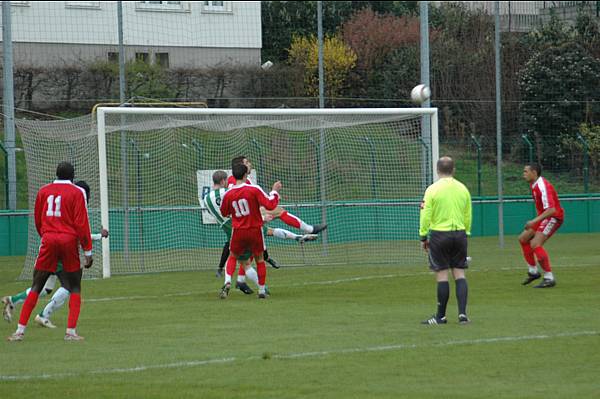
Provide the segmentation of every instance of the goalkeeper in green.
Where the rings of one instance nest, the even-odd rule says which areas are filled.
[[[208,211],[215,219],[227,237],[229,243],[232,233],[232,223],[230,218],[223,217],[220,211],[221,200],[227,190],[228,181],[228,177],[225,171],[220,170],[213,173],[213,190],[208,193],[204,198],[204,202]],[[252,294],[253,290],[248,286],[245,280],[246,276],[249,278],[258,286],[258,276],[256,271],[253,267],[248,267],[244,271],[244,265],[249,263],[252,255],[249,252],[239,259],[241,268],[239,268],[236,287],[246,294]],[[268,236],[273,236],[277,238],[284,239],[294,240],[300,243],[317,240],[318,236],[315,234],[305,234],[301,235],[295,234],[287,230],[279,228],[272,228],[264,226],[262,231]],[[236,262],[235,258],[229,256],[227,262]],[[232,278],[226,274],[225,279]]]

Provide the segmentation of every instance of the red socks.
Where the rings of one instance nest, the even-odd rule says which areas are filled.
[[[533,250],[535,254],[540,265],[544,271],[545,272],[551,272],[551,267],[548,255],[544,248],[540,246],[541,247],[538,247]]]
[[[266,277],[266,265],[264,261],[257,263],[257,270],[258,280],[259,286],[263,286],[265,285]]]
[[[287,211],[283,211],[279,217],[285,224],[294,227],[298,229],[300,229],[301,225],[300,221],[295,217],[294,216],[289,214]]]
[[[37,303],[39,295],[36,291],[31,290],[28,295],[23,305],[20,316],[19,320],[19,324],[25,326],[27,325],[31,314]]]
[[[70,293],[69,306],[68,321],[67,328],[71,329],[75,329],[77,324],[78,318],[80,313],[81,301],[81,297],[80,293]]]
[[[236,260],[233,256],[229,256],[226,263],[226,271],[227,275],[231,276],[234,274],[236,266]],[[243,266],[242,268],[239,269],[243,269]]]
[[[529,243],[529,242],[524,243],[520,242],[520,244],[522,248],[523,254],[526,261],[529,266],[535,266],[536,264],[534,256],[534,251],[531,247]]]

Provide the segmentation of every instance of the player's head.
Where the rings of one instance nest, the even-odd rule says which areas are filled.
[[[73,165],[69,162],[63,161],[58,164],[56,171],[56,175],[59,180],[66,180],[73,181],[75,172]]]
[[[232,171],[233,169],[234,164],[241,164],[245,165],[248,169],[248,172],[249,174],[252,169],[252,165],[248,158],[244,155],[242,155],[232,159]]]
[[[448,156],[442,156],[437,162],[437,167],[438,175],[443,176],[453,176],[454,174],[455,169],[454,162],[452,158]]]
[[[248,168],[243,164],[239,163],[232,165],[232,173],[236,180],[244,180],[247,176],[248,172]]]
[[[540,175],[541,177],[542,172],[542,168],[540,164],[536,163],[529,163],[524,166],[523,173],[523,178],[528,182],[533,182],[539,178]]]
[[[90,193],[91,191],[89,186],[86,181],[82,180],[79,180],[74,183],[75,185],[80,187],[85,191],[86,195],[86,200],[89,204],[90,197]]]
[[[221,170],[217,170],[219,171],[214,172],[212,176],[213,183],[215,186],[226,187],[227,183],[227,177],[228,177],[226,172]]]

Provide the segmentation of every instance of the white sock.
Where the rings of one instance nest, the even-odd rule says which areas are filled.
[[[544,279],[553,280],[554,280],[554,277],[552,272],[545,272],[544,275]]]
[[[226,284],[231,283],[231,280],[232,276],[226,273],[225,272],[225,276],[224,283]]]
[[[538,273],[538,269],[537,265],[533,266],[532,265],[528,265],[529,273],[532,274],[536,274]]]
[[[314,231],[314,227],[311,225],[309,225],[302,221],[300,221],[300,229],[305,232],[307,233],[311,233]]]
[[[243,275],[238,275],[237,278],[237,282],[241,283],[244,282],[245,282],[245,276]]]
[[[256,270],[252,267],[248,267],[250,268],[246,269],[246,275],[251,281],[257,285],[258,285],[258,276]]]
[[[265,285],[260,285],[258,286],[259,290],[259,294],[265,294]]]
[[[18,324],[17,328],[16,333],[24,334],[26,327],[25,325]]]
[[[67,328],[66,330],[66,334],[72,335],[76,335],[76,329],[74,328]]]
[[[54,294],[49,302],[44,309],[41,314],[43,318],[48,318],[57,310],[62,306],[63,306],[70,294],[68,290],[61,286]]]
[[[287,239],[294,240],[301,236],[296,234],[295,234],[285,229],[280,228],[276,228],[274,229],[273,230],[273,236],[282,239]]]

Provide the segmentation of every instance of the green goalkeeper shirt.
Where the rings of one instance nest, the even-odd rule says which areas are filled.
[[[460,182],[452,177],[443,177],[428,187],[426,191],[421,205],[420,218],[420,228],[419,233],[422,239],[426,238],[430,230],[439,231],[459,231],[464,230],[468,236],[471,232],[472,213],[471,204],[471,197],[467,188]]]

